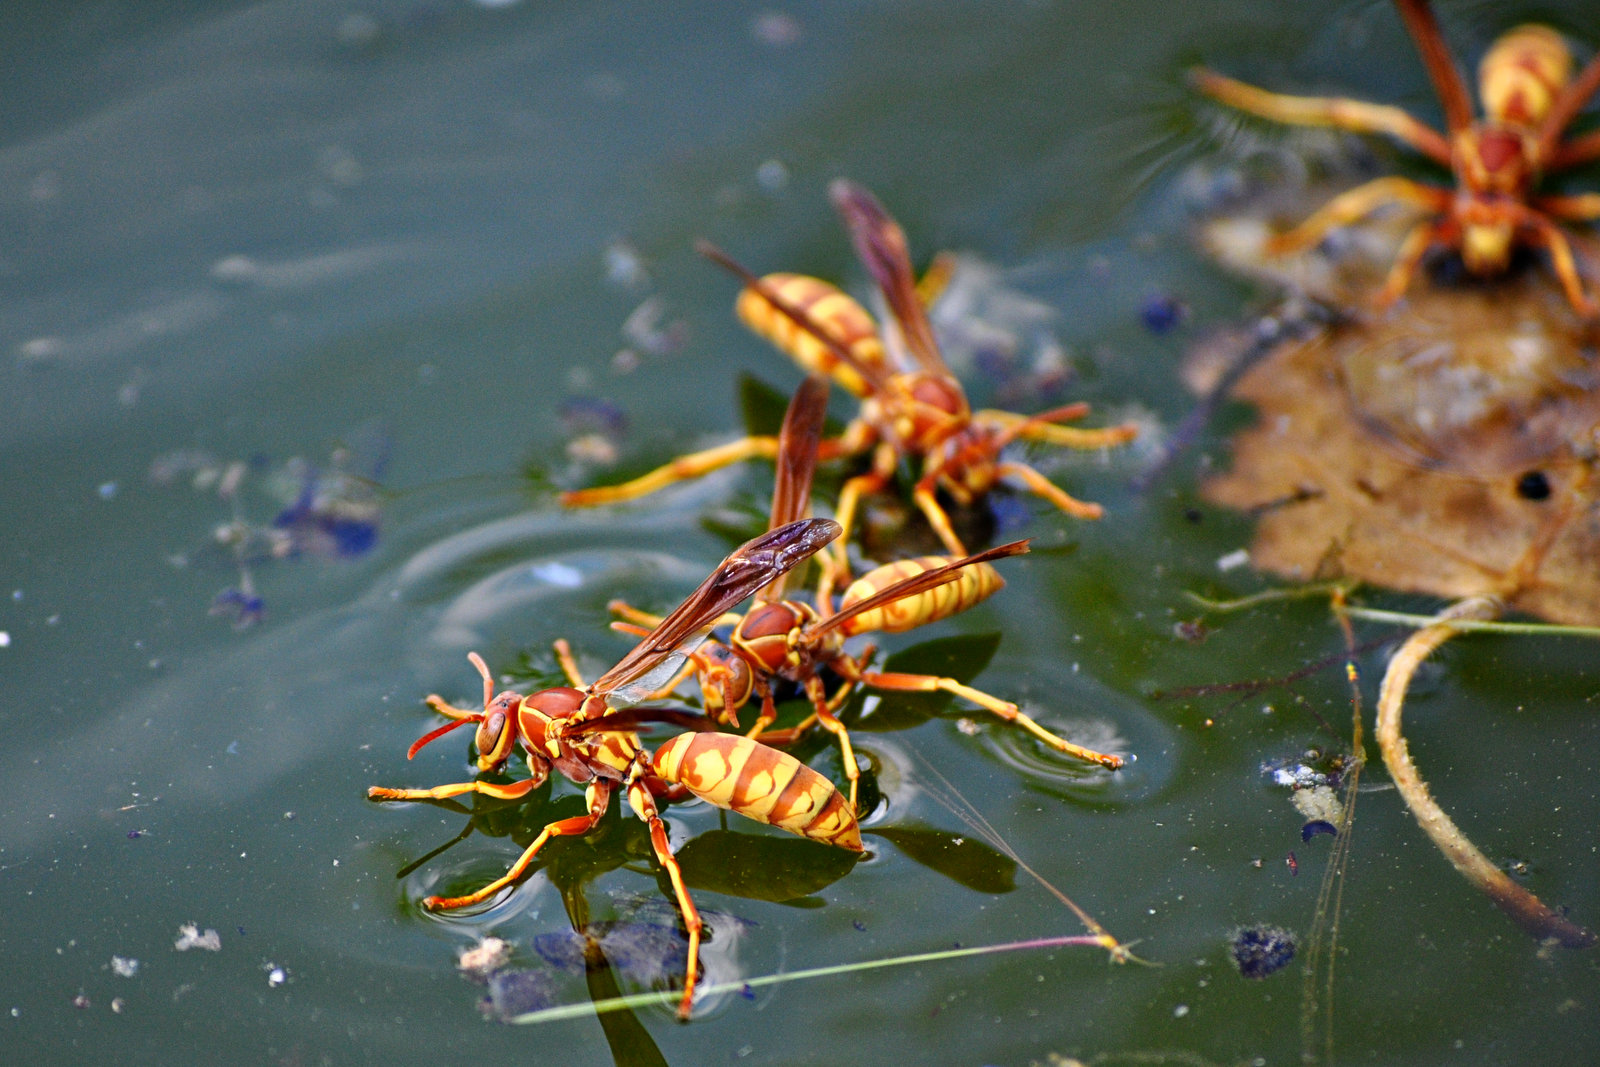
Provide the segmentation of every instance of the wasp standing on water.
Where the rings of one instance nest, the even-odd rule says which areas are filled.
[[[921,473],[913,488],[913,499],[952,556],[967,554],[938,495],[941,491],[960,506],[970,506],[1003,481],[1011,481],[1077,518],[1100,518],[1101,506],[1074,498],[1027,464],[1000,458],[1012,441],[1028,440],[1081,449],[1097,449],[1130,441],[1137,431],[1130,425],[1088,430],[1055,425],[1088,413],[1087,404],[1075,404],[1030,416],[999,410],[973,411],[960,384],[942,358],[916,282],[903,229],[865,188],[842,179],[831,186],[831,198],[888,307],[894,330],[886,335],[866,310],[831,284],[808,276],[780,273],[758,278],[711,245],[702,242],[701,251],[739,276],[746,283],[735,307],[740,319],[811,372],[824,374],[861,399],[861,411],[838,438],[821,442],[822,460],[871,453],[871,469],[846,481],[834,515],[845,531],[830,552],[823,579],[823,598],[848,575],[846,546],[860,499],[890,486],[902,459],[921,460]],[[707,451],[687,455],[625,484],[567,492],[561,499],[569,506],[591,506],[628,500],[748,458],[777,456],[776,437],[747,437]]]
[[[1442,134],[1398,108],[1343,98],[1300,97],[1274,94],[1200,67],[1190,71],[1191,84],[1210,97],[1239,110],[1279,122],[1388,135],[1452,171],[1455,189],[1428,185],[1393,176],[1376,179],[1336,197],[1306,220],[1273,240],[1267,250],[1279,255],[1311,249],[1335,228],[1356,222],[1388,204],[1405,204],[1428,216],[1407,234],[1376,300],[1381,308],[1401,298],[1428,250],[1440,246],[1458,251],[1468,274],[1494,276],[1508,270],[1515,247],[1543,247],[1572,307],[1586,318],[1600,315],[1600,307],[1586,291],[1570,240],[1551,220],[1588,221],[1600,219],[1600,194],[1539,195],[1535,192],[1544,174],[1600,159],[1600,131],[1563,137],[1583,106],[1600,88],[1600,55],[1594,56],[1574,78],[1572,52],[1554,29],[1534,24],[1515,27],[1500,37],[1479,63],[1479,95],[1486,117],[1475,120],[1470,97],[1426,0],[1395,0],[1443,106],[1447,130]]]
[[[990,561],[1027,552],[1027,541],[1018,541],[959,559],[931,556],[902,560],[876,568],[848,587],[836,612],[829,597],[819,594],[815,606],[783,596],[787,575],[780,575],[758,593],[755,604],[744,615],[718,620],[734,628],[726,644],[711,639],[689,654],[686,668],[696,675],[707,715],[737,728],[737,711],[755,696],[761,701],[759,715],[746,737],[764,737],[769,744],[789,744],[817,724],[838,738],[853,811],[860,772],[847,731],[836,715],[856,685],[887,691],[926,692],[943,691],[968,700],[1025,729],[1055,749],[1114,770],[1123,766],[1122,758],[1084,748],[1047,731],[1015,705],[949,678],[923,674],[879,672],[866,669],[876,649],[852,656],[843,649],[846,638],[875,631],[898,634],[952,616],[988,598],[1005,585]],[[813,373],[802,384],[791,401],[780,434],[770,527],[779,529],[807,514],[827,399],[826,380]],[[777,733],[766,733],[776,716],[771,681],[779,678],[801,685],[812,705],[812,714],[797,726]],[[618,600],[609,606],[627,622],[613,625],[630,632],[646,633],[643,628],[661,621]],[[840,688],[830,697],[822,680],[824,669],[843,679]],[[683,680],[680,674],[655,696],[666,696]]]
[[[494,695],[492,675],[476,652],[469,657],[483,678],[484,711],[456,709],[437,696],[428,697],[429,706],[452,721],[420,738],[408,751],[408,760],[427,744],[461,725],[475,723],[478,771],[495,772],[511,758],[520,740],[526,754],[530,777],[504,785],[477,780],[419,789],[370,788],[368,797],[382,801],[445,799],[469,793],[516,800],[541,785],[553,769],[586,789],[587,814],[549,823],[502,877],[463,897],[427,897],[422,904],[432,910],[451,910],[483,901],[520,878],[549,839],[589,833],[606,812],[613,792],[621,787],[636,815],[648,824],[654,856],[669,876],[688,936],[685,984],[677,1015],[686,1020],[691,1013],[703,923],[688,892],[656,805],[657,796],[673,800],[689,793],[714,805],[814,840],[858,852],[863,848],[853,808],[828,779],[787,754],[745,737],[715,733],[684,733],[670,739],[650,754],[632,729],[648,721],[710,727],[705,717],[665,709],[635,708],[620,711],[613,705],[641,698],[658,687],[663,667],[670,673],[673,657],[698,641],[723,613],[818,551],[840,532],[837,524],[824,518],[786,523],[742,545],[615,666],[585,686],[565,642],[557,642],[557,655],[572,685],[545,689],[526,696],[509,691]]]

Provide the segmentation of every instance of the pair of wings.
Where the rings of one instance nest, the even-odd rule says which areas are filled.
[[[917,288],[904,231],[871,193],[858,184],[841,179],[830,184],[830,200],[844,221],[858,255],[877,285],[905,347],[921,371],[955,381],[938,348],[930,322]],[[880,366],[862,364],[840,341],[766,282],[711,243],[703,240],[696,243],[700,253],[728,270],[782,315],[822,344],[842,363],[854,369],[875,391],[886,387],[890,372]]]

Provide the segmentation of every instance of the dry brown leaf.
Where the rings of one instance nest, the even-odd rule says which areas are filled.
[[[1239,379],[1231,395],[1257,407],[1257,423],[1234,438],[1231,470],[1201,486],[1206,500],[1260,516],[1250,558],[1258,568],[1296,580],[1344,576],[1394,589],[1452,598],[1497,594],[1512,608],[1562,623],[1600,624],[1600,516],[1593,474],[1600,414],[1600,368],[1595,331],[1579,321],[1541,271],[1526,271],[1509,282],[1446,287],[1420,279],[1400,305],[1381,315],[1362,314],[1273,352]],[[1276,263],[1259,254],[1260,223],[1234,218],[1210,226],[1206,243],[1224,262],[1335,298],[1373,289],[1368,276],[1387,259],[1381,243],[1344,256],[1336,268],[1321,254]]]

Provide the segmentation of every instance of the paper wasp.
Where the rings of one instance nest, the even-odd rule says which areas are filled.
[[[683,733],[647,753],[633,729],[645,722],[709,725],[703,716],[651,708],[617,710],[614,706],[658,689],[663,669],[669,674],[678,667],[672,658],[697,640],[726,611],[819,550],[840,531],[830,519],[808,519],[783,525],[743,544],[615,666],[585,686],[565,642],[557,643],[557,655],[572,686],[553,687],[525,696],[509,691],[496,695],[487,665],[475,652],[469,657],[483,678],[484,708],[479,712],[455,708],[436,695],[428,698],[429,706],[452,721],[420,738],[408,751],[408,760],[426,745],[461,725],[475,723],[478,771],[497,771],[511,758],[519,740],[526,751],[530,777],[505,785],[476,780],[421,789],[369,788],[368,797],[379,800],[445,799],[473,792],[504,799],[518,799],[542,784],[553,769],[586,789],[587,814],[549,823],[502,877],[463,897],[426,897],[424,907],[446,911],[482,901],[520,878],[549,839],[590,832],[606,812],[613,792],[621,788],[635,814],[648,824],[654,855],[671,880],[688,935],[688,958],[679,1018],[689,1017],[697,974],[702,922],[685,884],[656,805],[656,797],[674,799],[687,794],[807,838],[859,852],[863,847],[852,807],[829,780],[791,756],[747,738],[719,733]]]
[[[1224,104],[1261,117],[1293,125],[1324,126],[1389,136],[1453,171],[1454,190],[1392,176],[1379,178],[1337,196],[1298,226],[1277,236],[1267,248],[1280,255],[1314,247],[1334,228],[1358,221],[1388,203],[1408,205],[1427,215],[1404,239],[1376,301],[1381,308],[1402,297],[1423,257],[1435,246],[1456,250],[1469,274],[1489,277],[1506,271],[1517,246],[1543,247],[1572,307],[1585,317],[1600,314],[1600,308],[1585,290],[1571,244],[1551,220],[1580,221],[1600,219],[1600,194],[1535,195],[1542,175],[1600,158],[1600,130],[1565,139],[1563,134],[1600,85],[1600,54],[1593,58],[1574,79],[1572,53],[1556,31],[1540,25],[1520,25],[1499,37],[1479,65],[1479,95],[1486,118],[1474,120],[1471,99],[1426,0],[1395,0],[1444,108],[1447,132],[1442,134],[1398,108],[1342,98],[1295,97],[1271,93],[1200,67],[1189,72],[1192,85]]]
[[[708,641],[689,654],[684,674],[692,670],[699,684],[707,715],[737,727],[737,711],[753,697],[760,697],[760,713],[746,736],[778,744],[790,743],[815,724],[838,737],[853,811],[860,773],[847,731],[835,714],[857,684],[879,690],[952,693],[1024,728],[1053,748],[1113,769],[1121,767],[1122,758],[1077,746],[1044,729],[1016,706],[947,677],[867,670],[875,649],[869,647],[858,657],[845,653],[844,642],[849,637],[874,631],[899,633],[949,617],[989,597],[1005,584],[989,561],[1027,552],[1027,541],[1018,541],[959,559],[933,556],[898,561],[873,570],[848,587],[836,612],[829,596],[819,595],[815,606],[783,597],[786,575],[780,575],[758,593],[754,606],[744,615],[721,620],[734,628],[728,642]],[[827,400],[827,382],[815,373],[803,382],[790,404],[780,433],[771,527],[782,528],[809,511],[811,487]],[[771,683],[778,678],[800,685],[811,702],[813,713],[796,727],[775,734],[765,732],[777,717]],[[640,633],[661,621],[618,600],[609,606],[627,622],[618,628]],[[832,697],[827,693],[821,673],[828,669],[843,681]],[[669,693],[684,679],[681,672],[657,697]]]
[[[871,469],[845,481],[835,513],[845,532],[832,550],[824,591],[847,572],[846,544],[861,497],[889,487],[901,459],[921,459],[921,473],[913,488],[913,499],[952,556],[967,554],[936,494],[942,490],[961,507],[973,504],[1002,480],[1011,480],[1077,518],[1099,518],[1103,508],[1070,496],[1029,465],[1000,458],[1004,449],[1018,438],[1082,449],[1097,449],[1129,441],[1137,431],[1130,425],[1091,430],[1059,426],[1058,421],[1084,416],[1089,407],[1080,403],[1029,416],[998,410],[972,411],[962,388],[941,357],[913,272],[903,230],[866,189],[843,180],[834,182],[829,193],[889,310],[893,328],[885,334],[866,310],[835,287],[812,277],[790,274],[756,277],[704,241],[701,251],[745,280],[735,311],[746,324],[811,371],[825,374],[861,399],[861,411],[838,438],[821,443],[822,460],[871,452]],[[748,458],[776,456],[779,442],[774,437],[747,437],[720,447],[684,456],[628,483],[564,493],[568,506],[588,506],[627,500]]]

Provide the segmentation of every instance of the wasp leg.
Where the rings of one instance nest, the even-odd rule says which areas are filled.
[[[754,458],[774,459],[778,449],[778,438],[770,436],[753,436],[739,439],[724,445],[679,457],[656,469],[630,481],[613,486],[603,486],[565,492],[561,496],[562,505],[569,507],[590,507],[627,501],[650,494],[674,483],[699,477],[735,463]]]
[[[873,672],[862,672],[861,683],[872,688],[894,691],[919,692],[944,691],[971,701],[1007,721],[1017,724],[1051,747],[1085,761],[1093,762],[1114,770],[1120,768],[1124,762],[1121,757],[1092,750],[1065,740],[1046,730],[1012,703],[1001,700],[949,678],[916,674]]]
[[[1600,317],[1600,309],[1585,291],[1572,248],[1567,238],[1551,222],[1534,212],[1528,211],[1523,214],[1521,221],[1531,229],[1548,251],[1553,268],[1571,305],[1578,314],[1586,318]]]
[[[855,515],[861,496],[882,491],[889,483],[897,459],[891,445],[883,444],[874,459],[874,470],[849,478],[841,488],[834,517],[841,527],[841,535],[819,554],[822,572],[817,591],[816,608],[825,615],[832,614],[832,594],[834,589],[849,582],[850,574],[847,544],[851,535]],[[887,452],[887,472],[881,457]]]
[[[604,779],[597,779],[590,784],[586,792],[589,814],[556,821],[546,825],[538,836],[526,849],[505,875],[474,892],[460,897],[447,898],[435,896],[424,898],[423,905],[430,910],[452,910],[482,901],[521,878],[541,848],[554,837],[582,835],[591,831],[608,808],[613,783]]]
[[[1447,167],[1452,163],[1449,143],[1441,134],[1399,108],[1339,97],[1304,97],[1272,93],[1198,66],[1189,71],[1189,80],[1192,87],[1220,102],[1253,115],[1290,125],[1337,128],[1359,133],[1386,134],[1412,147]]]
[[[1062,511],[1077,518],[1088,520],[1099,519],[1104,513],[1103,507],[1096,503],[1081,501],[1062,490],[1034,468],[1022,463],[1008,462],[998,465],[998,471],[1001,476],[1013,477],[1021,481],[1029,491],[1044,498]]]
[[[1082,450],[1092,450],[1124,444],[1138,436],[1136,425],[1129,424],[1093,429],[1063,426],[1055,424],[1063,419],[1080,417],[1090,411],[1087,403],[1072,406],[1082,410],[1069,413],[1067,409],[1046,413],[1054,417],[1048,421],[1038,416],[1024,416],[1017,413],[996,409],[984,409],[975,414],[974,421],[998,425],[1018,438]]]
[[[645,783],[643,770],[637,765],[627,780],[627,798],[636,815],[648,824],[652,847],[658,861],[669,876],[683,919],[688,938],[684,991],[677,1012],[680,1022],[690,1018],[699,965],[698,955],[703,927],[703,922],[691,898],[653,798]]]
[[[761,705],[756,721],[745,735],[751,741],[764,736],[768,727],[776,720],[777,714],[770,682],[764,673],[758,671],[754,675],[752,681],[755,694],[760,697]]]
[[[651,614],[634,607],[619,598],[608,601],[607,610],[625,621],[639,627],[652,629],[661,623],[663,617]],[[724,614],[711,624],[713,628],[736,626],[742,618],[741,614],[730,612]]]
[[[1558,218],[1576,221],[1586,221],[1600,218],[1600,194],[1591,193],[1567,196],[1545,196],[1534,198],[1531,204],[1535,210]],[[1600,139],[1597,139],[1596,155],[1600,157]]]
[[[1292,254],[1314,247],[1332,230],[1358,221],[1388,203],[1406,204],[1433,214],[1447,213],[1452,195],[1448,190],[1422,185],[1404,178],[1390,176],[1367,182],[1335,197],[1299,225],[1270,239],[1264,247],[1271,256]]]
[[[1455,229],[1437,222],[1429,221],[1418,224],[1410,230],[1400,244],[1394,261],[1382,285],[1372,301],[1379,310],[1387,308],[1400,299],[1409,287],[1423,256],[1434,244],[1447,236],[1449,230]]]
[[[820,717],[814,712],[795,725],[780,731],[773,731],[762,734],[760,739],[763,743],[773,747],[784,747],[796,743],[818,723]],[[849,697],[858,680],[847,677],[827,703],[828,709],[835,714]],[[861,654],[861,661],[869,661],[875,652],[875,646],[868,646]],[[846,672],[850,668],[839,660],[835,660],[833,665]]]
[[[821,680],[814,675],[806,679],[805,688],[814,705],[814,721],[839,740],[843,768],[849,787],[848,796],[851,813],[857,812],[857,797],[860,772],[847,729],[834,714],[834,706],[827,696]]]
[[[926,471],[913,488],[913,501],[921,511],[950,554],[957,557],[966,556],[968,552],[956,534],[947,512],[937,500],[936,487],[940,471],[931,468]]]
[[[578,669],[569,643],[563,637],[552,642],[556,656],[565,676],[573,687],[583,690],[586,686]]]
[[[468,793],[477,793],[500,799],[519,799],[543,783],[544,777],[540,776],[508,784],[500,784],[478,781],[450,784],[430,788],[404,789],[373,786],[368,788],[368,798],[380,801],[446,799]]]
[[[1546,167],[1548,172],[1580,165],[1600,158],[1600,129],[1568,140],[1557,146]]]

